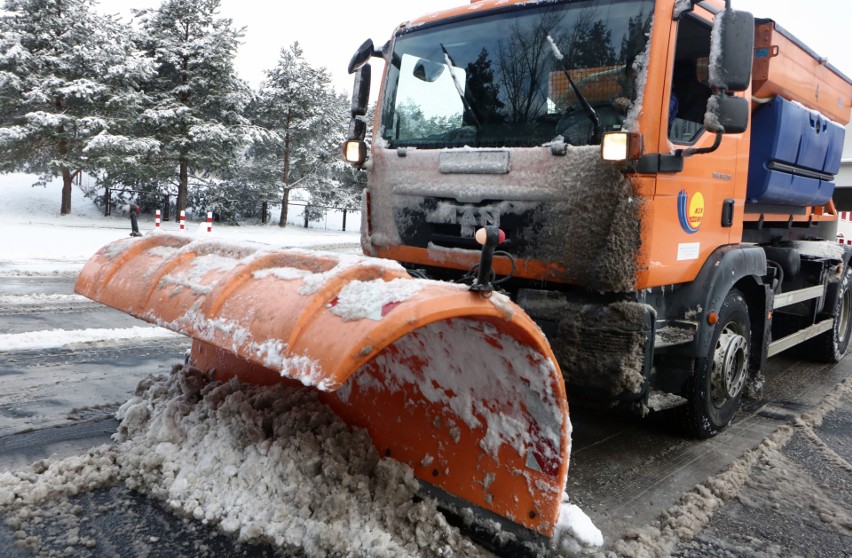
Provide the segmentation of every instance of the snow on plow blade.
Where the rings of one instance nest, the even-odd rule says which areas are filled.
[[[567,474],[570,443],[570,425],[563,380],[547,341],[530,317],[500,294],[485,298],[457,285],[411,278],[399,264],[370,258],[276,248],[258,244],[230,244],[157,234],[108,244],[88,261],[77,280],[76,292],[137,317],[193,337],[192,363],[219,381],[237,375],[244,381],[263,384],[296,381],[318,389],[322,400],[351,425],[367,429],[379,453],[410,465],[429,492],[456,506],[473,508],[480,518],[499,519],[508,528],[519,525],[547,538],[554,535]]]

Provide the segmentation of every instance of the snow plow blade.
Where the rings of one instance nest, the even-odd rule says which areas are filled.
[[[570,445],[570,425],[563,378],[545,337],[529,316],[499,293],[487,298],[457,285],[411,278],[400,265],[385,260],[243,243],[226,243],[155,233],[142,238],[123,240],[105,246],[87,262],[76,283],[76,293],[193,338],[192,363],[217,381],[235,376],[250,383],[300,382],[317,390],[321,399],[352,426],[366,428],[379,453],[410,465],[425,491],[459,511],[472,508],[477,519],[497,520],[503,529],[538,538],[554,536],[567,475]]]

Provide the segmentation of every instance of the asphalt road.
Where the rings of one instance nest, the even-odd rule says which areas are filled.
[[[641,419],[617,409],[594,409],[572,402],[574,438],[567,492],[605,534],[607,550],[628,554],[639,551],[627,544],[656,531],[664,537],[666,521],[697,485],[710,482],[802,415],[817,408],[830,392],[852,375],[852,361],[848,357],[838,365],[814,364],[794,354],[771,360],[763,399],[746,401],[731,428],[710,441],[683,440],[664,413]],[[852,397],[844,396],[821,424],[809,429],[799,428],[778,451],[769,452],[749,468],[745,480],[704,520],[695,523],[696,536],[656,546],[676,556],[849,556],[852,545],[852,486],[851,482]],[[109,441],[117,423],[111,415],[130,396],[139,380],[181,361],[189,343],[182,339],[96,344],[36,351],[0,352],[0,475],[51,455],[72,456]],[[118,485],[78,495],[75,501],[84,520],[78,537],[91,539],[93,556],[227,556],[284,555],[282,551],[266,545],[245,545],[193,520],[176,516],[163,505]],[[3,304],[3,295],[50,294],[71,295],[73,275],[0,277],[0,334],[87,327],[134,327],[142,322],[90,302],[69,298],[25,305]],[[43,524],[39,554],[74,555],[61,524]],[[0,523],[0,556],[33,556],[33,547],[15,547],[14,527]]]

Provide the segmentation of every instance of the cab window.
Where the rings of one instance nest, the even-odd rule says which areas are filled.
[[[712,91],[708,85],[708,65],[710,50],[711,27],[706,23],[691,15],[687,15],[680,21],[676,45],[669,113],[669,138],[673,143],[692,144],[700,137],[704,130],[703,122],[707,104]]]

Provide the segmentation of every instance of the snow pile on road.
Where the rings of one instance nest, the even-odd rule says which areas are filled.
[[[128,328],[93,328],[78,330],[68,330],[56,329],[18,333],[0,334],[0,353],[16,351],[37,350],[87,343],[100,342],[111,342],[130,339],[157,339],[180,338],[179,334],[165,329],[156,327],[135,326]]]
[[[175,510],[238,536],[240,540],[263,540],[310,555],[431,556],[479,555],[480,551],[448,523],[432,501],[413,498],[418,485],[410,469],[390,459],[379,459],[365,431],[352,430],[317,399],[314,391],[304,388],[247,386],[235,382],[210,384],[192,367],[176,367],[171,377],[150,377],[138,385],[137,394],[122,406],[116,445],[99,447],[82,456],[41,461],[22,472],[0,474],[0,510],[14,530],[20,545],[37,551],[41,545],[34,532],[46,519],[67,523],[71,534],[79,523],[70,496],[120,481],[163,500]],[[69,534],[68,545],[92,545]]]
[[[579,555],[596,550],[603,546],[604,540],[601,531],[595,526],[590,518],[577,506],[568,502],[566,496],[561,506],[556,530],[557,534],[550,548],[562,554],[573,555]]]
[[[209,385],[198,371],[186,366],[167,378],[152,378],[140,384],[136,396],[122,406],[118,414],[122,421],[117,438],[119,442],[118,461],[128,485],[167,501],[170,506],[206,523],[217,523],[225,532],[238,534],[241,540],[265,538],[280,546],[303,549],[309,555],[344,554],[448,556],[475,553],[474,547],[449,525],[431,501],[413,501],[417,483],[409,469],[394,461],[378,457],[365,431],[351,430],[307,389],[282,386],[266,387],[242,385],[235,381]]]
[[[119,425],[114,444],[92,449],[86,455],[39,461],[24,471],[0,473],[0,513],[15,532],[18,545],[36,552],[59,548],[71,553],[92,551],[98,542],[80,534],[82,508],[74,502],[74,496],[119,482],[161,500],[179,513],[232,534],[245,542],[268,541],[285,550],[316,556],[488,556],[447,521],[433,500],[416,498],[418,483],[409,468],[391,459],[379,458],[365,430],[351,429],[317,399],[315,390],[300,387],[243,385],[237,381],[210,383],[195,367],[175,366],[170,377],[150,376],[139,384],[135,395],[118,410]],[[565,504],[560,519],[558,554],[583,552],[602,543],[600,533],[577,506]],[[46,540],[39,539],[46,524],[63,526]]]
[[[35,294],[22,295],[0,294],[0,307],[42,306],[64,304],[69,305],[92,304],[88,299],[82,296],[74,294],[60,294],[56,293],[52,294],[34,293]]]
[[[36,462],[24,471],[0,473],[0,510],[7,526],[13,529],[17,545],[35,553],[44,553],[45,547],[64,548],[67,556],[79,555],[85,549],[94,549],[97,543],[94,538],[81,536],[82,508],[71,502],[70,497],[116,482],[120,471],[112,446],[104,445],[89,451],[87,455],[73,456],[61,460],[54,457]],[[35,534],[45,525],[55,526],[59,534],[48,535],[45,540]]]

